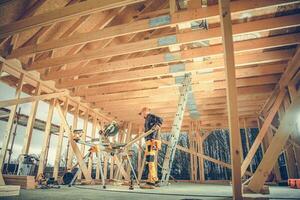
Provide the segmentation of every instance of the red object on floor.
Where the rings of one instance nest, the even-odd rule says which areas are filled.
[[[288,179],[288,184],[290,187],[291,188],[300,189],[300,179]]]

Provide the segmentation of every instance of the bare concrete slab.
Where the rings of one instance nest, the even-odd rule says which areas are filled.
[[[169,186],[162,187],[155,189],[141,189],[137,187],[133,190],[129,190],[128,186],[108,186],[104,191],[100,185],[83,185],[72,187],[62,186],[62,189],[51,189],[21,190],[19,197],[7,197],[3,199],[8,200],[76,200],[104,199],[119,200],[123,200],[127,199],[134,200],[191,200],[214,199],[218,200],[225,199],[232,199],[232,195],[231,186],[226,185],[204,184],[176,183]],[[289,187],[270,186],[271,195],[244,194],[245,199],[300,199],[300,190],[287,188]]]

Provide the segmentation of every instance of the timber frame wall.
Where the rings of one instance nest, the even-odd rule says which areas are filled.
[[[240,199],[242,192],[241,177],[253,176],[244,184],[245,188],[255,192],[261,192],[267,175],[272,171],[278,176],[279,171],[276,160],[282,151],[287,155],[288,173],[290,177],[299,177],[299,164],[293,165],[299,162],[299,135],[295,134],[296,120],[295,112],[299,107],[300,13],[300,0],[239,0],[230,2],[229,0],[209,1],[190,0],[185,7],[175,0],[116,0],[106,1],[90,0],[82,2],[71,1],[66,5],[48,12],[34,13],[50,1],[42,0],[33,3],[17,20],[0,26],[1,80],[11,86],[16,88],[15,99],[0,102],[1,107],[11,106],[0,159],[2,168],[9,139],[18,104],[31,102],[32,106],[27,125],[22,153],[27,153],[30,145],[35,117],[38,107],[38,101],[44,100],[50,104],[42,150],[42,157],[39,172],[43,172],[46,160],[50,135],[51,122],[54,108],[59,110],[61,122],[53,176],[58,178],[60,156],[64,131],[68,134],[70,146],[80,160],[85,147],[79,148],[72,143],[72,136],[65,118],[67,111],[75,116],[71,127],[76,127],[80,116],[84,117],[84,130],[89,120],[93,124],[92,137],[97,129],[113,119],[122,123],[122,134],[113,140],[120,142],[127,142],[142,132],[142,121],[137,114],[141,107],[148,106],[165,119],[162,131],[169,132],[175,114],[180,85],[179,78],[186,73],[192,73],[192,93],[183,121],[182,130],[189,133],[191,144],[189,150],[178,145],[176,149],[191,153],[191,181],[204,182],[204,160],[208,160],[233,170],[233,186],[235,199]],[[229,128],[231,145],[231,165],[204,155],[203,150],[203,142],[215,128]],[[106,178],[128,178],[128,164],[123,165],[118,159],[105,159],[104,164]],[[241,150],[238,127],[249,128],[258,127],[260,131],[252,146],[247,146],[248,152],[244,159]],[[256,172],[247,172],[248,167],[261,143],[266,155],[261,162]],[[192,22],[208,22],[208,29],[193,29]],[[143,167],[142,152],[138,152],[138,174],[140,178]],[[81,162],[81,169],[85,176],[90,176],[91,162],[86,166]],[[27,98],[20,98],[21,90],[31,96]],[[67,166],[71,167],[70,161],[73,154],[70,149]],[[95,24],[101,15],[101,22]],[[107,167],[112,168],[107,175]]]

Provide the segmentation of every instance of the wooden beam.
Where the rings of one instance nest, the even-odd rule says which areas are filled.
[[[12,35],[28,29],[33,28],[40,26],[50,25],[50,24],[72,19],[72,18],[81,16],[94,13],[112,9],[141,2],[145,0],[114,0],[106,1],[90,0],[84,2],[75,4],[67,7],[58,9],[47,13],[41,14],[23,19],[0,27],[0,38],[4,38],[10,35]]]
[[[0,169],[2,173],[4,163],[5,161],[6,152],[9,144],[13,123],[15,119],[16,112],[18,105],[13,105],[10,110],[10,113],[6,127],[2,141],[2,145],[0,157]],[[21,74],[18,83],[15,94],[15,98],[19,98],[21,94],[23,85],[24,75],[25,74]]]
[[[94,50],[86,51],[80,53],[67,56],[64,56],[47,59],[47,63],[43,61],[44,64],[52,66],[52,63],[56,63],[60,60],[65,62],[68,60],[75,62],[80,60],[84,57],[86,58],[91,56],[92,54],[100,58],[105,58],[114,56],[121,55],[150,50],[163,48],[167,47],[171,45],[177,45],[188,44],[188,43],[205,41],[213,39],[214,40],[221,38],[221,32],[220,27],[216,27],[218,28],[213,28],[206,31],[201,30],[197,30],[189,32],[175,34],[162,37],[134,42],[111,46],[104,48]],[[259,32],[265,32],[280,29],[298,26],[300,25],[300,15],[288,15],[290,16],[279,17],[238,24],[233,26],[233,33],[235,36],[239,36],[243,34],[251,34]],[[26,55],[27,54],[38,53],[40,48],[40,52],[45,51],[53,50],[53,48],[43,48],[42,44],[39,45],[42,47],[36,46],[29,51],[29,47],[20,48],[15,50],[8,58],[14,58]],[[176,41],[169,42],[167,41],[173,38]],[[35,63],[32,64],[34,67]]]
[[[61,152],[62,148],[63,140],[64,133],[66,130],[63,124],[63,120],[61,119],[60,129],[59,132],[57,144],[56,149],[55,159],[54,163],[53,174],[54,179],[57,180],[58,178],[59,171],[61,158]],[[69,99],[67,97],[64,102],[63,112],[63,116],[66,117],[68,110],[69,103]],[[60,109],[59,103],[57,103],[57,107],[59,106]]]
[[[26,97],[15,99],[6,100],[0,101],[0,107],[6,107],[18,104],[22,104],[31,102],[36,101],[44,100],[49,99],[51,99],[55,97],[61,97],[69,94],[68,93],[67,91],[66,91],[62,91],[64,92],[58,92],[46,94],[32,96],[30,97]]]
[[[272,62],[288,60],[292,57],[293,51],[289,50],[282,50],[280,51],[274,51],[259,53],[249,53],[241,55],[236,55],[236,66],[252,65],[256,64],[260,64]],[[139,79],[139,77],[152,77],[168,75],[179,75],[184,72],[175,72],[171,70],[175,66],[170,64],[163,66],[157,67],[150,69],[143,69],[148,73],[141,73],[141,69],[137,69],[133,71],[129,71],[121,72],[129,75],[128,79],[123,76],[121,80],[132,80]],[[224,67],[224,62],[222,56],[221,58],[217,57],[218,58],[214,58],[204,61],[200,61],[188,62],[182,65],[185,67],[185,72],[192,72],[210,70],[222,68]],[[69,69],[65,70],[61,70],[59,73],[55,72],[50,72],[40,77],[44,80],[58,80],[56,79],[71,77],[76,75],[80,75],[84,74],[89,75],[93,74],[92,72],[83,70],[83,72]],[[116,82],[115,80],[117,73],[111,74],[113,80],[109,82]],[[94,73],[100,72],[98,68]],[[103,79],[105,77],[102,75]]]
[[[234,52],[232,32],[231,16],[230,5],[230,0],[219,0],[220,20],[221,21],[224,55],[224,59],[226,79],[227,87],[226,91],[227,95],[228,117],[230,137],[230,150],[231,154],[232,174],[233,199],[242,199],[241,176],[240,178],[241,170],[240,166],[241,164],[240,139],[240,135],[238,114],[237,103],[238,105],[237,98],[236,77],[234,57]]]
[[[41,150],[39,163],[38,168],[37,176],[38,178],[40,174],[43,174],[44,170],[45,165],[46,167],[46,162],[44,162],[48,159],[46,157],[50,141],[51,133],[51,129],[53,113],[55,105],[55,99],[51,99],[50,102],[49,106],[47,119],[46,123],[45,132],[43,136],[44,137],[42,146],[42,150]]]
[[[286,111],[284,116],[280,123],[278,130],[274,136],[269,146],[269,147],[265,153],[263,158],[256,171],[252,177],[247,187],[252,191],[256,193],[260,193],[267,178],[279,156],[290,135],[294,131],[296,131],[297,127],[297,120],[299,116],[300,110],[300,97],[299,95]]]
[[[85,177],[86,180],[89,181],[91,180],[91,176],[90,178],[87,167],[84,162],[83,157],[83,156],[78,148],[76,143],[73,138],[72,132],[71,132],[68,124],[65,117],[63,112],[59,104],[57,104],[56,107],[58,110],[59,115],[61,119],[63,128],[66,132],[69,138],[69,141],[71,145],[71,147],[75,155],[78,162],[80,168]]]
[[[273,120],[273,119],[277,112],[281,104],[286,93],[286,91],[285,90],[281,90],[276,99],[275,102],[272,107],[260,130],[247,155],[245,159],[242,164],[241,169],[241,175],[243,176],[248,167],[252,160],[259,146],[267,132],[267,131]]]
[[[50,49],[90,42],[98,40],[108,39],[128,34],[136,33],[170,26],[174,26],[180,23],[188,23],[188,22],[200,20],[208,18],[214,18],[218,17],[217,6],[213,5],[206,8],[199,8],[197,9],[175,13],[172,15],[167,15],[161,20],[166,20],[159,23],[156,18],[141,20],[136,21],[129,24],[123,24],[106,28],[105,29],[92,32],[78,34],[67,38],[64,38],[49,42],[42,45],[34,46],[30,46],[23,49],[27,51],[27,53],[32,52],[46,51]],[[281,0],[272,1],[268,0],[260,0],[262,1],[255,0],[250,3],[245,0],[240,1],[231,3],[232,8],[232,12],[248,12],[254,9],[261,8],[276,6],[294,4],[294,1],[288,2]],[[197,14],[190,14],[195,13]]]
[[[100,89],[98,93],[93,95],[95,96],[86,95],[85,100],[89,102],[93,102],[102,101],[102,102],[118,100],[139,98],[143,97],[158,96],[163,92],[175,92],[169,95],[173,96],[178,93],[176,90],[179,86],[174,80],[170,80],[166,79],[156,80],[158,83],[162,83],[157,87],[153,88],[144,88],[140,90],[129,91],[125,91],[112,93],[107,93],[101,94],[100,92],[106,92]],[[236,70],[237,74],[237,87],[241,88],[244,87],[258,86],[261,85],[276,84],[280,77],[276,74],[281,74],[284,70],[284,65],[270,65],[268,66],[260,66],[249,69],[245,68]],[[195,79],[194,83],[192,86],[195,92],[207,91],[211,91],[216,90],[225,89],[224,83],[225,83],[223,70],[218,72],[205,74],[193,76]],[[214,80],[214,83],[210,83],[209,80]],[[269,75],[269,73],[276,73],[273,75]],[[140,84],[144,84],[143,80]],[[249,72],[247,74],[242,72]],[[129,83],[128,86],[133,85]]]
[[[149,50],[157,48],[157,45],[161,43],[164,44],[165,42],[161,39],[154,39],[150,41],[152,47],[145,48],[145,44],[149,41],[145,40],[133,45],[127,44],[120,49],[121,48],[113,47],[88,51],[77,55],[77,54],[46,59],[34,62],[25,67],[28,70],[42,69],[55,66],[73,63],[87,60],[91,60],[130,53],[134,53],[138,50]],[[223,52],[223,48],[222,45],[215,45],[217,46],[212,46],[201,48],[190,49],[172,53],[161,53],[153,57],[153,55],[144,58],[142,57],[130,59],[131,60],[137,60],[143,58],[144,60],[148,57],[159,58],[155,63],[152,59],[153,64],[164,63],[179,61],[185,60],[198,57],[203,57],[210,56],[215,54],[220,56]],[[259,46],[253,49],[260,49],[267,48],[269,42],[274,38],[280,39],[284,36],[276,36],[278,37],[273,37],[254,39],[256,40],[253,44],[253,40],[246,40],[233,43],[238,46],[235,47],[235,51],[239,52],[245,49],[252,48],[256,45]],[[129,67],[125,68],[122,65],[109,70],[105,68],[101,71],[112,71],[118,69],[128,69]],[[276,41],[282,43],[288,43],[292,40],[285,35],[284,35],[288,40],[282,41]],[[294,38],[294,44],[299,44],[299,38]],[[150,65],[149,61],[146,63],[138,63],[145,66]],[[206,40],[208,36],[203,35],[201,40]],[[162,47],[169,46],[169,44],[165,45],[159,46],[158,47]],[[193,37],[189,36],[189,37],[193,41]],[[291,34],[296,36],[298,34]],[[165,38],[166,41],[169,38]],[[200,51],[203,54],[199,54]],[[88,71],[86,68],[84,71]],[[265,40],[266,44],[263,43]],[[241,46],[243,44],[247,45]],[[283,46],[279,44],[278,46]],[[127,65],[131,64],[129,62]],[[211,50],[212,52],[208,51]],[[119,52],[124,51],[121,53]]]

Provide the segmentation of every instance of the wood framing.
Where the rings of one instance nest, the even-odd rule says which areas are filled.
[[[2,172],[6,154],[7,148],[9,144],[10,138],[14,120],[15,118],[17,108],[18,104],[11,106],[9,118],[7,123],[2,142],[2,145],[0,157],[0,168],[1,172]],[[23,84],[24,76],[22,73],[18,82],[15,94],[15,98],[19,98],[21,94]]]
[[[241,176],[243,176],[252,160],[258,148],[267,132],[268,129],[271,124],[272,121],[279,108],[286,93],[285,89],[281,90],[276,99],[276,100],[271,109],[258,134],[250,148],[248,153],[242,164],[241,169]]]
[[[8,36],[25,30],[29,28],[33,28],[39,26],[43,26],[48,25],[52,23],[68,20],[77,16],[82,16],[84,15],[111,9],[128,5],[140,2],[145,0],[111,0],[108,2],[100,2],[97,0],[91,0],[78,4],[76,4],[57,10],[47,13],[39,15],[26,18],[27,19],[20,20],[11,24],[2,26],[0,31],[1,39]]]
[[[17,99],[13,99],[9,100],[0,101],[0,107],[5,107],[14,105],[19,104],[29,103],[30,102],[43,100],[50,99],[57,97],[61,97],[67,95],[68,92],[66,91],[62,91],[64,92],[60,92],[48,94],[37,95],[30,97],[25,97]]]
[[[39,163],[37,175],[43,174],[45,166],[46,166],[46,162],[44,162],[48,159],[45,157],[49,154],[47,154],[49,146],[51,134],[50,132],[51,128],[53,114],[55,106],[56,101],[55,99],[51,99],[49,106],[48,113],[45,130],[43,142],[42,149],[40,154],[40,158]]]
[[[280,123],[280,125],[277,132],[271,142],[261,162],[253,176],[248,185],[248,188],[252,191],[258,193],[260,193],[266,179],[273,167],[278,157],[281,152],[283,147],[287,141],[290,135],[294,131],[296,131],[296,121],[294,120],[298,117],[300,110],[300,97],[298,96],[294,102],[293,102],[287,110],[283,118]]]
[[[63,142],[64,132],[66,132],[65,128],[63,124],[63,120],[61,120],[60,128],[57,142],[55,158],[53,172],[53,176],[56,181],[58,178],[59,171],[61,159],[61,154]],[[64,104],[63,109],[63,113],[64,119],[66,116],[68,111],[69,101],[67,97],[63,103]],[[59,105],[59,103],[57,103],[57,108]]]
[[[26,130],[25,134],[24,139],[22,150],[22,154],[28,154],[31,141],[32,138],[33,126],[34,123],[37,110],[39,101],[37,100],[36,100],[32,102],[31,109],[30,113]],[[35,92],[34,96],[40,95],[41,92],[40,83],[38,83],[36,89],[35,87]]]
[[[80,151],[77,145],[73,139],[73,137],[72,133],[69,128],[68,124],[65,118],[63,111],[60,106],[61,105],[57,104],[56,107],[58,110],[59,115],[61,119],[63,128],[66,132],[68,136],[71,147],[78,162],[80,168],[86,180],[89,181],[91,180],[91,176],[90,178],[89,173],[86,165],[83,159],[83,156]]]

